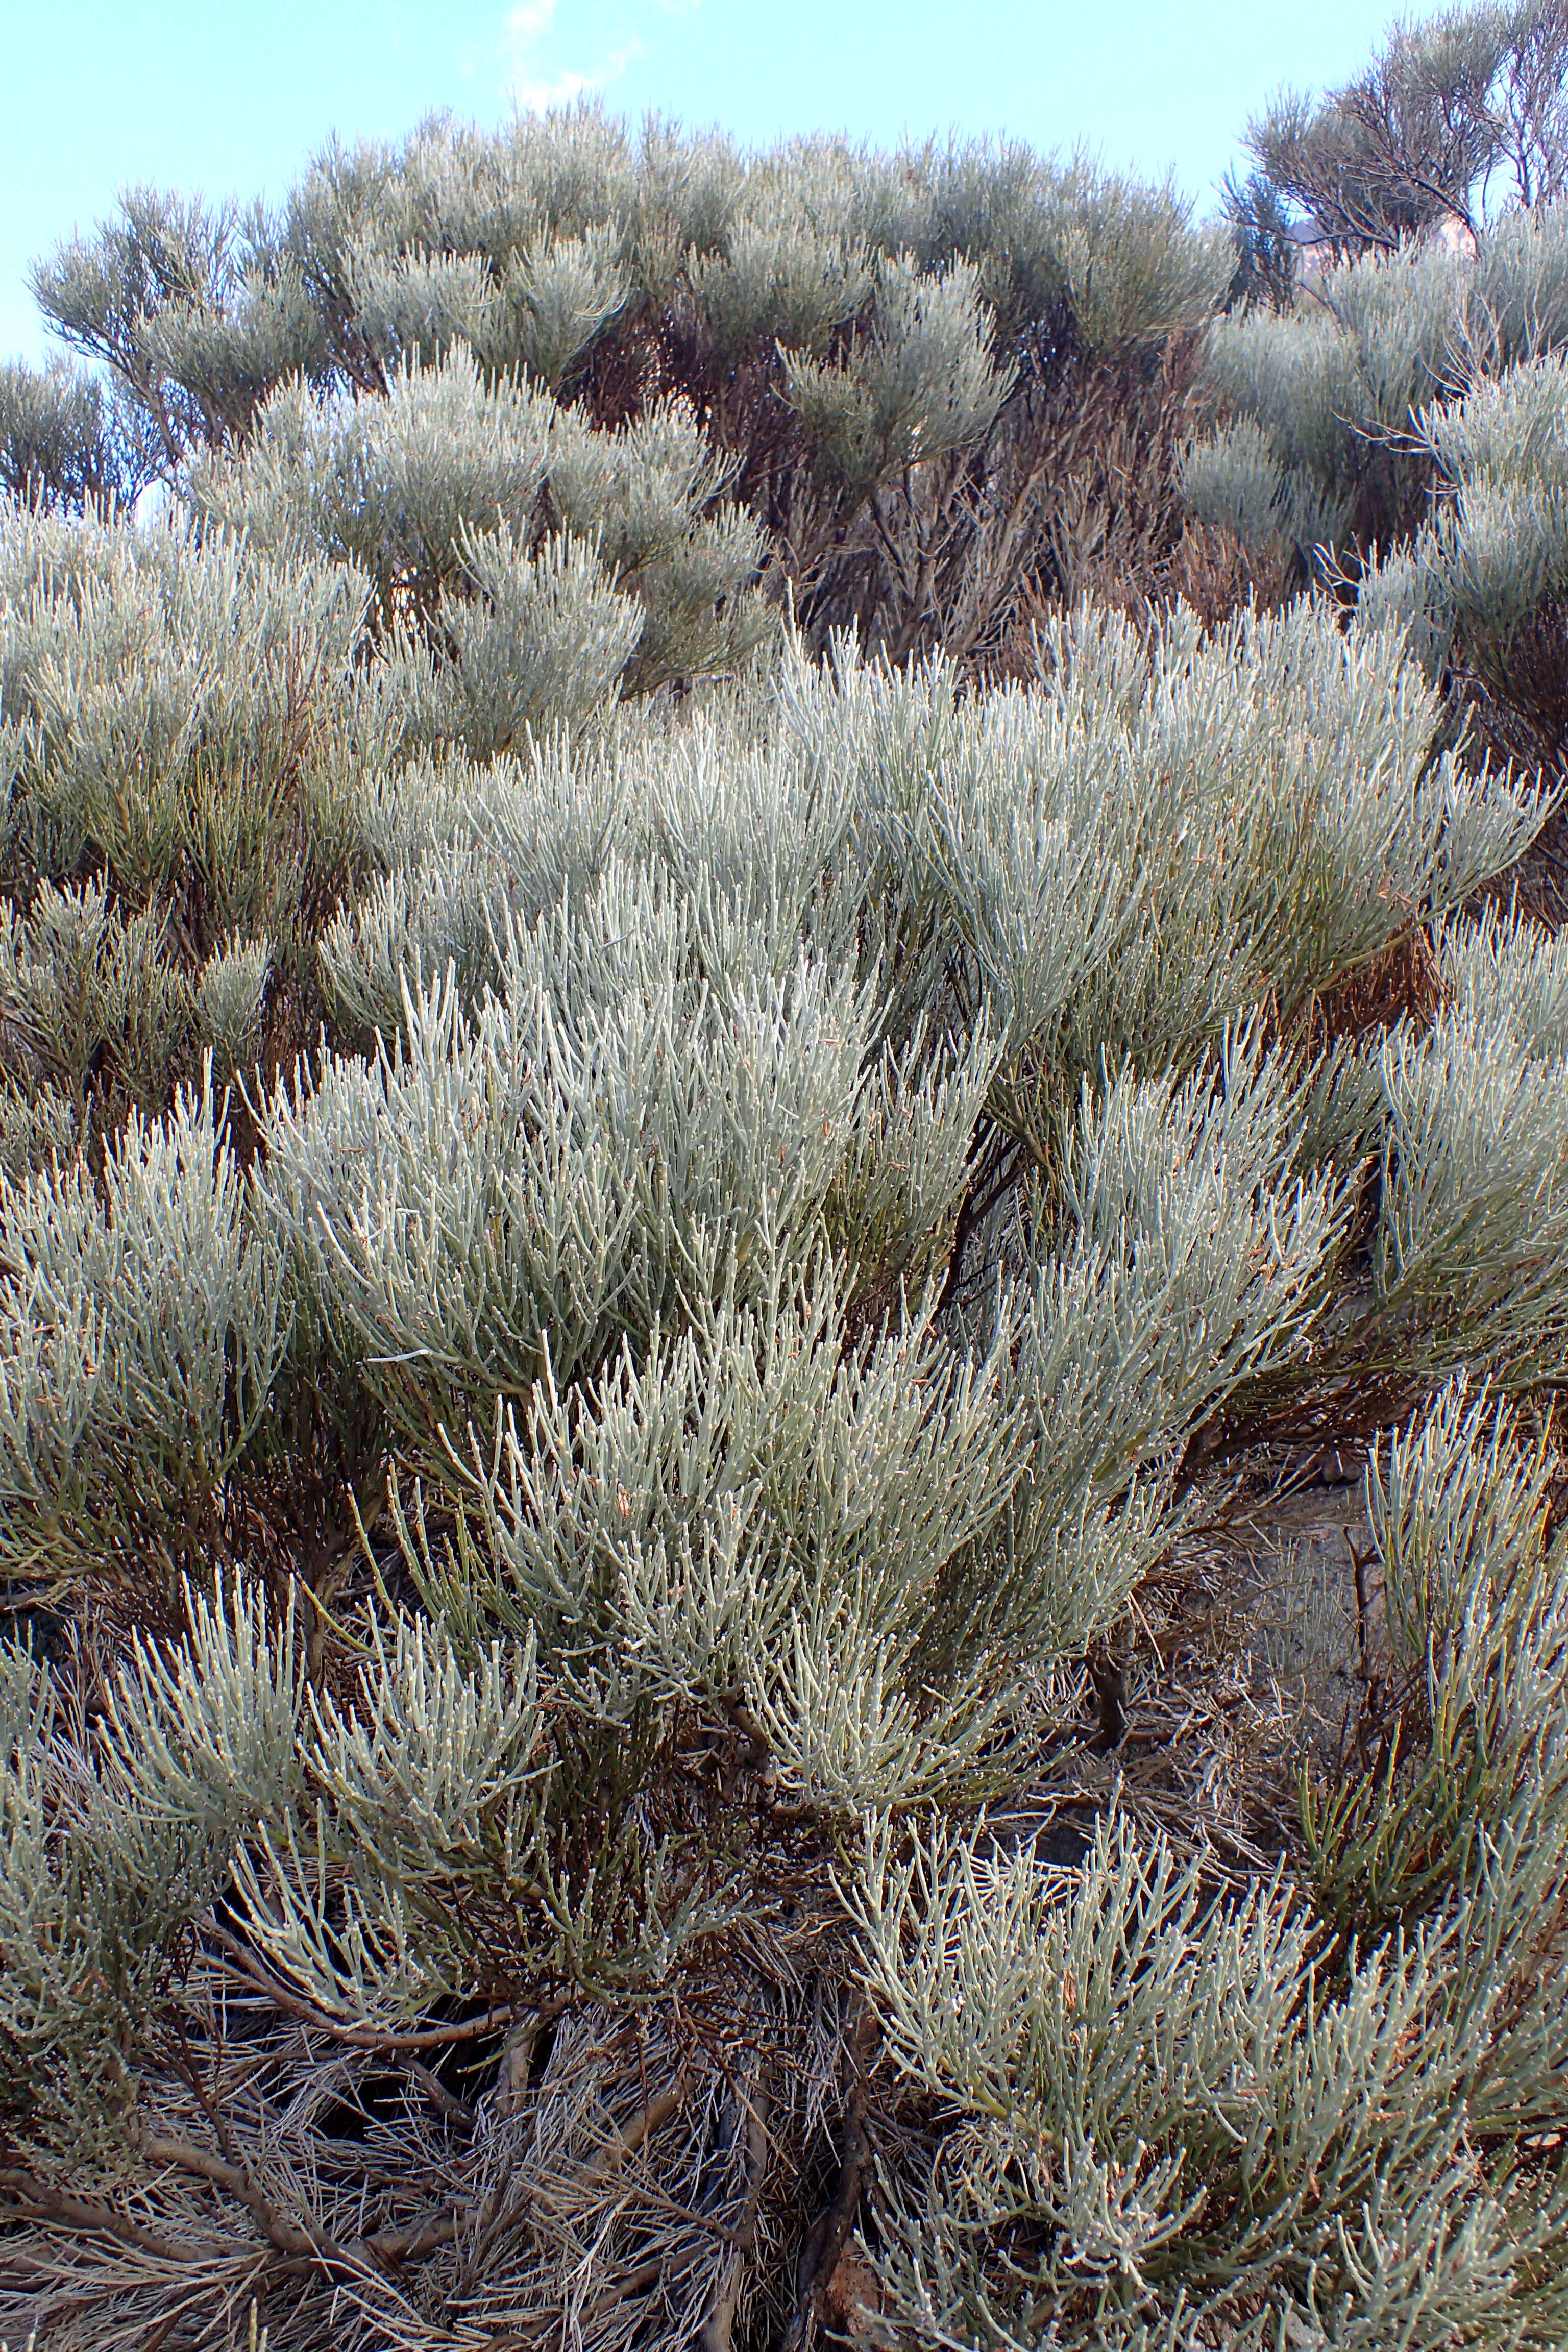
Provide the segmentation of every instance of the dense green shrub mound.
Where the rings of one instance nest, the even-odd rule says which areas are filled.
[[[1134,596],[1193,568],[1170,472],[1195,332],[1223,299],[1234,264],[1228,238],[1195,228],[1176,195],[1078,164],[1058,169],[1020,145],[957,144],[884,155],[819,139],[760,155],[649,123],[639,139],[585,107],[489,135],[435,121],[399,147],[331,148],[272,216],[216,212],[145,189],[128,195],[121,218],[35,273],[45,315],[103,372],[0,370],[0,487],[60,502],[184,478],[192,461],[257,438],[264,450],[240,497],[274,515],[321,446],[308,395],[371,404],[440,362],[491,389],[499,414],[470,422],[460,385],[405,392],[407,425],[374,456],[349,431],[337,490],[311,490],[312,526],[331,531],[366,463],[382,491],[346,539],[381,588],[429,597],[469,559],[442,516],[382,506],[411,493],[408,435],[437,428],[434,408],[471,446],[470,529],[535,542],[604,524],[600,560],[641,593],[650,563],[676,600],[712,599],[756,567],[762,526],[769,599],[785,595],[817,650],[840,625],[901,657],[940,646],[954,658],[995,662],[1040,604],[1113,582]],[[654,596],[637,676],[679,668]],[[694,539],[679,518],[694,497],[705,518]],[[580,447],[580,419],[617,438]],[[549,448],[550,394],[567,403]]]
[[[874,157],[821,145],[761,159],[582,115],[324,158],[274,222],[237,223],[148,196],[38,276],[48,311],[109,373],[1,382],[0,1423],[0,2333],[48,2352],[228,2344],[443,2352],[866,2342],[938,2347],[1557,2347],[1568,2329],[1568,1554],[1551,1396],[1568,1378],[1568,947],[1511,892],[1560,797],[1550,695],[1564,417],[1555,212],[1505,222],[1471,258],[1398,249],[1329,278],[1321,311],[1217,310],[1235,262],[1167,197],[997,149]],[[1238,1634],[1240,1537],[1284,1446],[1363,1450],[1346,1573],[1279,1556],[1270,1602]],[[1496,336],[1461,383],[1431,320],[1485,307]]]

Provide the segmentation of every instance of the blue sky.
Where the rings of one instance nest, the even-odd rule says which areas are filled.
[[[1005,131],[1048,150],[1086,143],[1111,163],[1159,173],[1170,165],[1205,208],[1247,116],[1282,82],[1321,87],[1343,79],[1366,59],[1390,9],[1361,0],[1318,0],[1311,8],[1270,6],[1266,0],[973,0],[970,8],[931,0],[271,0],[265,7],[184,0],[0,0],[0,71],[6,88],[6,135],[0,146],[0,354],[41,357],[47,343],[24,281],[27,262],[111,209],[118,188],[137,180],[216,195],[279,195],[326,134],[397,136],[436,107],[482,121],[593,89],[617,112],[656,109],[691,123],[721,123],[749,142],[816,128],[889,142],[907,132]]]

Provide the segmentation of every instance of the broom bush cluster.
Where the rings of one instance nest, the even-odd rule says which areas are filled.
[[[820,141],[763,155],[579,111],[322,155],[275,216],[220,214],[145,192],[37,273],[47,315],[98,371],[0,373],[0,2329],[43,2352],[211,2344],[418,2352],[868,2342],[941,2352],[1561,2345],[1568,2326],[1568,1564],[1552,1397],[1568,1377],[1568,964],[1539,883],[1562,793],[1568,228],[1551,201],[1506,214],[1470,256],[1401,243],[1347,259],[1292,307],[1239,299],[1234,246],[1161,191],[998,145],[874,154]],[[1252,1760],[1226,1820],[1184,1626],[1285,1447],[1359,1444],[1364,1526],[1336,1586],[1284,1565],[1294,1644],[1230,1688]],[[1190,1802],[1157,1804],[1139,1776],[1161,1685],[1185,1672]]]

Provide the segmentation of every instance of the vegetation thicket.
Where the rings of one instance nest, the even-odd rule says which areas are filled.
[[[216,211],[145,190],[35,275],[72,362],[0,371],[0,2331],[47,2352],[239,2345],[386,2352],[878,2344],[942,2352],[1560,2347],[1568,2336],[1568,1554],[1553,1396],[1568,1377],[1568,937],[1556,930],[1568,684],[1568,15],[1532,0],[1397,30],[1361,84],[1268,115],[1215,230],[1163,189],[992,143],[873,153],[820,140],[762,154],[588,109],[322,154],[277,214]],[[1332,1456],[1361,1479],[1346,1545],[1291,1544],[1281,1481]]]

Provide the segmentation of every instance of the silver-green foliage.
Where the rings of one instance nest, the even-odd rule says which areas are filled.
[[[0,516],[0,719],[16,731],[10,820],[40,875],[64,881],[85,857],[103,860],[116,889],[132,904],[168,904],[197,891],[214,933],[289,920],[313,863],[331,868],[333,765],[311,756],[332,740],[375,741],[375,721],[353,673],[368,593],[362,576],[316,558],[270,555],[229,531],[196,532],[175,513],[141,530],[123,517],[74,522],[10,505]]]
[[[114,397],[93,373],[57,362],[37,371],[18,361],[0,364],[0,491],[22,500],[79,507],[90,500],[133,499],[153,470],[152,433],[129,400]]]
[[[1441,704],[1399,630],[1312,602],[1207,635],[1184,609],[1142,630],[1089,609],[1041,634],[1031,682],[965,692],[947,665],[812,659],[793,635],[754,665],[742,530],[714,508],[728,469],[674,404],[607,434],[454,344],[356,406],[296,384],[264,405],[249,449],[193,477],[199,524],[5,518],[0,687],[16,782],[0,956],[0,1563],[22,1591],[83,1587],[132,1623],[97,1675],[6,1658],[4,2089],[42,2152],[101,2190],[155,2150],[163,2055],[233,1967],[307,2029],[364,2047],[453,2005],[652,1998],[755,1907],[746,1857],[805,1822],[814,1856],[875,1814],[850,1898],[890,2049],[925,2092],[965,2116],[930,2175],[888,2181],[880,2222],[889,2325],[937,2342],[1159,2341],[1261,2313],[1345,2341],[1561,2324],[1558,2198],[1464,2136],[1542,2129],[1563,2066],[1560,1978],[1519,1958],[1554,1903],[1560,1553],[1540,1540],[1542,1477],[1453,1417],[1401,1439],[1374,1502],[1387,1623],[1426,1751],[1362,1790],[1346,1854],[1392,1855],[1395,1902],[1318,1869],[1324,1935],[1281,1883],[1232,1904],[1113,1827],[1071,1888],[959,1818],[1029,1785],[1061,1724],[1044,1717],[1188,1523],[1184,1476],[1209,1433],[1368,1355],[1426,1385],[1462,1362],[1514,1388],[1559,1378],[1568,1328],[1559,958],[1544,934],[1455,911],[1533,838],[1551,796],[1439,744]],[[882,340],[811,363],[903,400],[900,337],[963,360],[938,436],[997,392],[973,268],[879,269]],[[1317,1000],[1427,925],[1447,1002],[1435,1024],[1318,1052]],[[980,1284],[947,1280],[978,1191],[995,1185],[1001,1243]],[[698,1740],[738,1743],[743,1797],[690,1765]],[[268,1065],[268,1023],[303,997],[311,1016]],[[335,2281],[373,2257],[304,2242]],[[186,1931],[191,1992],[166,1970],[168,1933]],[[683,698],[627,690],[717,669]]]
[[[2,2097],[44,2159],[77,2179],[94,2161],[119,2169],[136,2104],[136,2038],[150,2027],[166,1975],[169,1935],[213,1901],[236,1840],[255,1827],[258,1807],[276,1801],[280,1725],[266,1668],[265,1624],[258,1601],[240,1595],[234,1612],[198,1603],[193,1635],[175,1662],[138,1645],[110,1717],[121,1737],[85,1743],[67,1716],[48,1667],[10,1641],[0,1649],[0,1949],[4,1954]],[[223,1743],[218,1769],[204,1769],[175,1711],[181,1704],[205,1715]],[[139,1698],[146,1715],[165,1699],[151,1745],[124,1739],[125,1717]]]
[[[1510,1010],[1446,1013],[1426,1036],[1397,1033],[1380,1050],[1380,1072],[1386,1112],[1373,1275],[1381,1312],[1436,1372],[1468,1359],[1477,1331],[1484,1331],[1487,1360],[1512,1382],[1557,1379],[1567,1342],[1557,1276],[1565,1238],[1562,1186],[1568,1137],[1562,1110],[1563,1059],[1523,1045]]]
[[[437,672],[427,731],[452,734],[485,751],[503,747],[530,720],[588,709],[625,674],[628,690],[734,664],[766,633],[749,585],[761,559],[761,535],[745,516],[711,510],[726,478],[692,417],[675,403],[655,407],[616,434],[599,433],[530,379],[487,379],[468,344],[454,341],[430,366],[401,365],[384,398],[321,399],[301,380],[280,388],[259,412],[252,436],[237,457],[207,457],[191,469],[188,487],[196,509],[268,546],[300,545],[351,566],[372,581],[383,625],[425,622]],[[546,506],[566,535],[548,540]],[[498,714],[479,724],[493,697]]]
[[[205,1084],[161,1118],[132,1114],[108,1147],[100,1183],[79,1156],[0,1179],[0,1548],[11,1574],[47,1582],[122,1553],[125,1574],[134,1575],[141,1541],[151,1544],[153,1563],[170,1571],[265,1418],[290,1338],[287,1255],[264,1221],[255,1215],[211,1092],[210,1064]]]
[[[1394,1433],[1368,1465],[1367,1498],[1380,1580],[1371,1588],[1378,1619],[1366,1630],[1378,1677],[1364,1689],[1363,1771],[1336,1788],[1326,1774],[1307,1774],[1302,1792],[1308,1857],[1319,1900],[1329,1917],[1364,1937],[1436,1911],[1454,1891],[1481,1885],[1500,1858],[1532,1849],[1532,1867],[1548,1874],[1561,1869],[1568,1665],[1563,1545],[1548,1535],[1550,1461],[1542,1446],[1527,1443],[1516,1412],[1484,1394],[1472,1401],[1462,1378],[1449,1384],[1428,1416]],[[1532,1993],[1547,2064],[1534,2093],[1551,2105],[1551,2058],[1562,2049],[1563,2021],[1552,2018],[1554,1978],[1550,1962]],[[1527,2067],[1521,2065],[1514,2095],[1531,2096]]]
[[[791,355],[787,395],[817,452],[820,467],[861,492],[915,461],[933,457],[979,437],[994,419],[1009,388],[1008,374],[993,362],[993,326],[973,268],[956,260],[942,277],[921,276],[906,257],[886,261],[879,273],[872,335],[847,363]]]
[[[1437,943],[1445,988],[1455,1007],[1469,1016],[1494,1020],[1505,1014],[1523,1047],[1555,1062],[1568,1053],[1568,942],[1515,909],[1504,915],[1489,907],[1479,921],[1458,921],[1446,926]]]
[[[1282,541],[1310,561],[1320,547],[1331,547],[1341,538],[1349,514],[1347,499],[1327,500],[1304,469],[1282,465],[1268,434],[1254,416],[1243,415],[1207,439],[1190,443],[1182,454],[1178,478],[1186,505],[1201,520],[1223,525],[1251,549]]]
[[[1091,564],[1096,503],[1151,566],[1166,565],[1164,466],[1152,509],[1098,446],[1124,408],[1151,418],[1178,397],[1156,362],[1161,343],[1201,327],[1225,296],[1229,252],[1175,191],[1042,158],[1015,142],[931,142],[890,156],[818,138],[746,156],[725,140],[650,122],[637,138],[590,106],[487,133],[433,120],[400,146],[330,147],[276,212],[238,213],[136,191],[96,236],[74,241],[36,276],[37,291],[66,340],[110,371],[123,411],[165,482],[268,534],[296,508],[355,550],[384,595],[383,620],[428,617],[452,571],[454,481],[467,530],[532,544],[562,523],[577,539],[602,530],[605,566],[644,606],[644,629],[625,680],[634,691],[731,666],[772,630],[751,592],[760,570],[817,647],[851,621],[871,644],[998,654],[1017,624],[1017,594]],[[58,503],[84,498],[82,438],[65,383],[28,377],[17,394],[15,467]],[[1121,385],[1108,405],[1089,400],[1089,446],[1061,467],[1062,387],[1038,401],[1044,376]],[[567,478],[624,462],[635,486],[573,501]],[[396,485],[398,430],[374,419],[389,405],[411,419],[424,455]],[[679,441],[711,472],[700,499],[666,460]],[[551,461],[530,488],[538,425],[559,400]],[[435,528],[413,546],[405,529],[416,507]]]
[[[856,317],[870,258],[905,255],[923,272],[973,262],[1009,334],[1070,290],[1083,333],[1098,345],[1152,338],[1206,318],[1223,297],[1230,261],[1219,239],[1192,228],[1191,208],[1170,185],[1143,185],[1073,163],[1063,168],[1016,143],[931,142],[892,156],[819,137],[747,155],[715,132],[688,135],[652,121],[637,135],[586,104],[489,131],[433,119],[400,144],[331,145],[310,164],[279,215],[217,210],[139,189],[95,237],[73,239],[35,275],[48,316],[74,346],[109,363],[156,416],[164,461],[187,439],[244,431],[260,400],[295,372],[371,383],[406,360],[428,365],[461,340],[494,377],[525,372],[553,388],[571,380],[626,314],[691,301],[718,348],[731,359],[752,345],[809,349]]]
[[[1205,382],[1229,421],[1185,459],[1183,486],[1196,514],[1252,533],[1269,530],[1308,553],[1317,540],[1331,550],[1407,540],[1426,519],[1435,457],[1457,481],[1472,478],[1455,459],[1463,433],[1442,404],[1468,393],[1489,419],[1521,407],[1550,412],[1568,323],[1568,211],[1558,202],[1508,215],[1483,233],[1474,256],[1434,242],[1330,268],[1311,297],[1284,314],[1253,311],[1217,321],[1205,348]],[[1524,597],[1545,520],[1527,494],[1535,472],[1527,464],[1517,476],[1518,515],[1504,514],[1504,491],[1466,487],[1459,503],[1474,507],[1477,611],[1494,598],[1500,624]],[[1449,557],[1462,576],[1463,555]]]
[[[1112,1822],[1071,1880],[1023,1849],[932,1828],[903,1860],[882,1824],[872,1826],[857,1895],[875,1993],[900,2063],[952,2115],[923,2182],[888,2182],[880,2216],[887,2341],[1021,2347],[1044,2341],[1102,2347],[1238,2344],[1554,2344],[1562,2326],[1564,2185],[1558,2170],[1477,2158],[1472,2133],[1528,2125],[1563,2063],[1560,2035],[1542,2047],[1539,2009],[1510,2000],[1507,1968],[1528,1949],[1530,1927],[1484,1887],[1429,1926],[1353,1956],[1341,1982],[1315,1951],[1311,1922],[1278,1882],[1217,1899],[1164,1848]],[[1539,1896],[1553,1877],[1531,1864],[1510,1892]]]
[[[1495,379],[1477,383],[1465,397],[1429,407],[1419,419],[1422,436],[1435,461],[1445,498],[1416,545],[1415,553],[1430,583],[1429,599],[1456,622],[1484,665],[1507,680],[1510,642],[1523,623],[1562,601],[1568,581],[1568,395],[1563,358],[1556,354],[1521,363]]]
[[[903,820],[967,950],[969,984],[1005,1038],[996,1110],[1047,1156],[1051,1108],[1082,1074],[1129,1056],[1146,1072],[1182,1063],[1252,1005],[1271,996],[1285,1017],[1392,941],[1415,908],[1451,908],[1532,837],[1549,803],[1539,788],[1468,770],[1457,751],[1429,761],[1441,709],[1394,631],[1340,629],[1328,613],[1303,602],[1281,617],[1241,616],[1209,641],[1190,614],[1176,612],[1143,641],[1121,619],[1089,612],[1046,636],[1043,688],[1001,694],[953,719],[917,815]]]
[[[1186,450],[1181,478],[1193,511],[1254,541],[1275,541],[1354,574],[1363,621],[1405,628],[1409,646],[1435,678],[1454,664],[1481,687],[1494,738],[1531,759],[1556,756],[1561,714],[1554,648],[1568,572],[1563,346],[1568,328],[1568,228],[1561,202],[1487,230],[1474,257],[1431,247],[1366,259],[1326,275],[1321,300],[1281,318],[1256,313],[1223,322],[1210,339],[1205,365],[1223,418],[1215,434]]]
[[[361,331],[394,368],[405,359],[431,365],[455,342],[464,342],[492,374],[525,373],[552,392],[622,308],[630,290],[627,277],[616,259],[614,229],[606,223],[574,237],[540,229],[498,268],[479,254],[387,249],[374,229],[345,256],[344,266]]]
[[[984,1822],[963,1834],[939,1822],[903,1840],[886,1818],[871,1819],[853,1893],[876,1999],[900,2068],[937,2101],[942,2121],[923,2179],[885,2179],[879,2218],[887,2340],[1020,2346],[1043,2340],[1104,2347],[1247,2343],[1553,2345],[1563,2325],[1563,2258],[1568,2193],[1556,2137],[1568,2057],[1563,1958],[1550,1927],[1568,1882],[1562,1792],[1568,1737],[1563,1542],[1547,1536],[1551,1462],[1510,1412],[1458,1382],[1373,1455],[1367,1480],[1373,1541],[1360,1642],[1372,1752],[1365,1771],[1340,1783],[1327,1756],[1303,1769],[1303,1822],[1318,1918],[1279,1878],[1226,1892],[1113,1816],[1070,1875]]]

